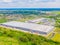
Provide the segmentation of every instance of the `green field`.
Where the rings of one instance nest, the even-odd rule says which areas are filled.
[[[56,28],[54,32],[55,32],[55,34],[53,38],[51,39],[58,42],[60,42],[60,28]]]
[[[50,40],[47,39],[41,36],[31,34],[18,31],[13,30],[11,29],[0,27],[0,44],[5,45],[60,45],[60,43]],[[43,43],[42,44],[42,42],[43,42]]]
[[[19,45],[18,39],[17,41],[16,39],[4,36],[0,36],[0,45]]]
[[[52,39],[53,41],[60,42],[60,34],[58,33],[56,33]]]
[[[7,19],[3,18],[4,19],[0,19],[0,23],[8,22],[7,21]]]

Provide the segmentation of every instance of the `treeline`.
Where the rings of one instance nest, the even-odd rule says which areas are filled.
[[[36,15],[40,14],[40,11],[36,10],[0,10],[0,14],[27,14],[25,15],[31,14],[35,14]]]

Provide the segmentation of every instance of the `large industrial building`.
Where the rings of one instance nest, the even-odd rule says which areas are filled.
[[[52,30],[53,32],[54,26],[42,25],[31,23],[26,23],[22,22],[10,21],[12,22],[8,22],[0,24],[2,26],[13,28],[20,29],[24,31],[27,31],[32,33],[36,33],[44,35],[49,34]]]
[[[27,21],[29,23],[38,23],[36,24],[40,23],[41,24],[54,26],[55,24],[55,20],[54,19],[46,18],[38,18],[40,19],[36,19]]]

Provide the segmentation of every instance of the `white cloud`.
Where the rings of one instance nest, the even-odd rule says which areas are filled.
[[[3,2],[12,2],[12,0],[3,0]]]
[[[45,7],[49,8],[53,8],[57,7],[60,8],[60,0],[56,0],[54,1],[50,0],[0,0],[0,3],[1,1],[3,2],[1,3],[0,4],[0,7],[33,7],[31,8],[35,7],[42,8],[47,8]],[[44,3],[44,1],[45,1],[45,2]],[[51,1],[52,1],[52,2],[51,3]],[[4,2],[5,2],[5,3],[4,4]],[[11,2],[11,3],[10,4],[10,2]]]

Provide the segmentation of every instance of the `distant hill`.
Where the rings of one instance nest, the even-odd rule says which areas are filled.
[[[60,11],[60,8],[0,8],[0,14],[27,14],[25,15],[33,14],[37,15],[41,13],[41,11]]]

